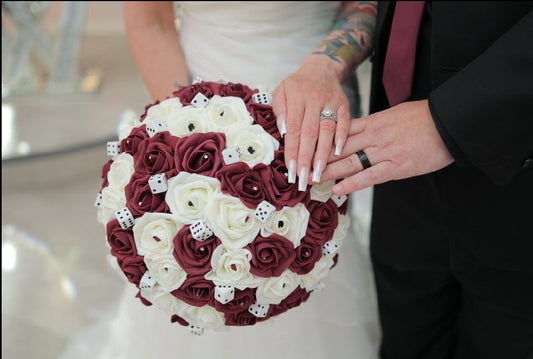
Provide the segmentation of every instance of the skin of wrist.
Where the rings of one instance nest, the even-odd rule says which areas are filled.
[[[340,63],[331,59],[329,56],[321,54],[310,54],[303,59],[300,65],[300,70],[306,70],[317,73],[326,73],[342,82],[348,74],[349,71],[346,67],[344,63]]]

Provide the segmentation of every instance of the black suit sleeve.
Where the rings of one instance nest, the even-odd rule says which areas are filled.
[[[491,179],[495,184],[505,185],[522,172],[532,170],[533,165],[527,166],[533,159],[533,11],[525,16],[498,39],[483,53],[462,70],[430,93],[429,104],[437,129],[458,165],[469,165],[477,168]]]

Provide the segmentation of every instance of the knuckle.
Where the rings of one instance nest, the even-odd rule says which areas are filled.
[[[314,126],[303,126],[300,130],[300,135],[304,138],[310,139],[314,141],[316,141],[316,140],[318,136],[318,129]]]
[[[334,133],[336,129],[336,125],[334,121],[332,120],[323,120],[321,121],[320,122],[320,131],[326,131]]]
[[[362,170],[362,165],[359,160],[356,154],[353,154],[346,158],[347,163],[349,167],[354,169],[357,168],[361,168]]]

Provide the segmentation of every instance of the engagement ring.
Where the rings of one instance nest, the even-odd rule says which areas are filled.
[[[337,116],[335,112],[331,109],[329,108],[325,108],[320,114],[320,120],[328,119],[332,119],[333,121],[337,122]]]

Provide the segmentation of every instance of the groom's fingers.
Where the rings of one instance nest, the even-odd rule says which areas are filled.
[[[332,192],[337,195],[347,194],[367,188],[377,184],[383,183],[392,179],[390,175],[392,167],[390,161],[384,161],[344,179],[336,184],[332,188]]]

